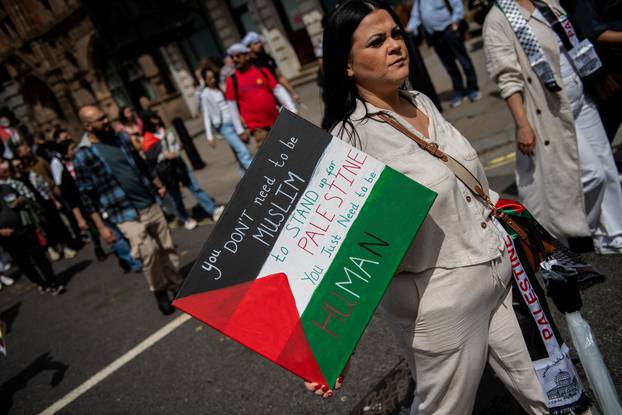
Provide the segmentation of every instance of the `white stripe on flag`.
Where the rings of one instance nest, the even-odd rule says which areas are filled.
[[[356,219],[384,168],[384,164],[341,140],[333,138],[321,157],[301,198],[287,220],[286,224],[276,241],[259,274],[265,276],[280,273],[286,273],[300,316],[309,302],[314,291],[321,282],[349,229]],[[364,160],[359,169],[339,170],[346,163],[350,166],[360,166],[356,160],[360,161]]]

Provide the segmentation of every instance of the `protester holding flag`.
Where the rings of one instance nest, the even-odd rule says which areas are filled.
[[[607,136],[596,107],[583,85],[595,81],[603,67],[589,39],[580,40],[565,12],[556,0],[498,0],[485,21],[483,32],[488,71],[506,102],[516,122],[516,138],[518,147],[516,167],[518,193],[525,206],[546,229],[558,238],[592,236],[595,251],[600,254],[622,253],[622,195],[617,170]]]
[[[325,116],[334,134],[437,193],[437,198],[405,257],[384,298],[382,305],[405,350],[416,384],[413,414],[467,414],[471,412],[482,373],[487,361],[526,411],[532,415],[549,412],[512,307],[510,287],[511,265],[501,232],[491,218],[491,210],[464,185],[439,157],[447,154],[459,162],[487,189],[487,179],[476,152],[467,140],[443,118],[430,99],[415,91],[402,90],[409,73],[409,54],[404,38],[404,31],[393,11],[386,3],[375,0],[352,0],[341,5],[329,19],[324,32],[324,59],[327,95]],[[306,388],[324,396],[333,392],[309,382]],[[429,143],[423,149],[401,131],[406,131]],[[498,194],[489,191],[493,204],[498,198]]]

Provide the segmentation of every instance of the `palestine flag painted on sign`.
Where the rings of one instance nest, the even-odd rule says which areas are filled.
[[[186,279],[173,305],[304,379],[332,386],[341,373],[434,200],[435,193],[288,111],[283,111],[241,182]]]

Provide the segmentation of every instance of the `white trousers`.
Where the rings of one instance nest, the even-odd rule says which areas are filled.
[[[578,76],[571,76],[564,79],[564,87],[574,115],[580,163],[581,177],[585,197],[587,218],[593,237],[607,237],[612,238],[622,234],[622,189],[619,179],[618,172],[608,139],[598,112],[594,103],[584,91],[582,82]]]
[[[548,414],[548,408],[513,309],[510,284],[511,267],[506,251],[503,256],[488,263],[453,269],[438,268],[420,273],[400,273],[392,281],[383,299],[382,308],[387,315],[389,324],[403,347],[416,384],[415,398],[410,414],[425,415],[467,415],[472,412],[476,395],[486,362],[490,364],[496,374],[528,414]]]

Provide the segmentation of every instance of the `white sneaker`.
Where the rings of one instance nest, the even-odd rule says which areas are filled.
[[[185,229],[190,230],[191,230],[195,229],[198,225],[198,224],[195,219],[189,218],[184,224]]]
[[[611,238],[607,237],[595,237],[593,243],[594,241],[594,249],[597,254],[602,255],[618,254],[622,254],[622,235]]]
[[[65,247],[63,250],[63,255],[65,259],[69,259],[74,258],[77,254],[77,252],[71,248]]]
[[[48,247],[47,251],[49,256],[50,256],[51,261],[58,261],[60,258],[60,254],[51,247]]]
[[[9,277],[4,275],[0,275],[0,283],[3,285],[8,286],[12,286],[15,282],[15,280]]]
[[[219,220],[222,215],[223,211],[224,213],[225,206],[221,205],[217,207],[214,210],[212,217],[213,221],[216,222]]]

